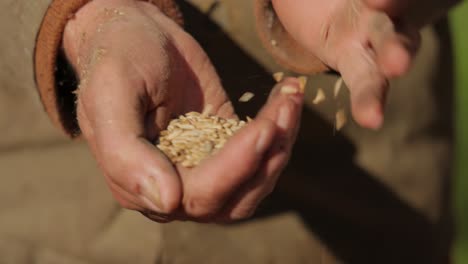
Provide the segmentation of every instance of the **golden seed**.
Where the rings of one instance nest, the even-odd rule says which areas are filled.
[[[342,109],[336,113],[336,120],[335,122],[336,130],[339,131],[346,125],[347,121],[346,114],[344,110]]]
[[[188,124],[186,124],[179,123],[175,126],[181,129],[188,130],[192,130],[196,128],[192,125]]]
[[[206,110],[204,115],[196,112],[191,112],[170,121],[168,128],[160,133],[160,137],[156,146],[174,163],[180,164],[185,167],[191,168],[200,164],[203,160],[217,152],[237,130],[245,126],[246,122],[233,119],[226,119],[208,114]]]
[[[174,130],[173,132],[166,136],[167,141],[168,140],[169,141],[174,139],[180,135],[180,133],[181,135],[183,131],[181,130]]]
[[[334,86],[334,97],[337,98],[342,87],[343,83],[343,80],[340,76],[336,82]]]
[[[298,77],[299,83],[300,85],[299,86],[301,94],[302,92],[303,94],[307,85],[308,78],[305,76],[302,76]]]
[[[317,94],[314,100],[313,99],[313,104],[317,105],[318,104],[319,104],[326,100],[326,97],[324,92],[320,87],[317,92]]]
[[[274,78],[276,82],[280,82],[282,81],[284,77],[284,73],[282,72],[277,72],[273,74],[273,78]]]
[[[239,102],[248,102],[255,96],[254,94],[250,92],[248,92],[244,93],[239,99],[238,98]]]

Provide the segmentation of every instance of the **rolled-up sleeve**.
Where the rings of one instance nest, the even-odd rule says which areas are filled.
[[[298,73],[311,74],[322,72],[328,70],[327,66],[308,51],[297,42],[292,37],[285,29],[275,12],[270,0],[256,0],[255,7],[256,25],[259,36],[264,46],[278,63],[287,68]]]

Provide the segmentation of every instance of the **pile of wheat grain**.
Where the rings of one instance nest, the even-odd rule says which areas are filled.
[[[220,117],[207,114],[203,114],[196,112],[190,112],[175,119],[170,122],[166,130],[161,132],[157,146],[174,164],[179,164],[185,167],[191,168],[196,166],[202,161],[223,147],[227,140],[246,124],[246,122],[233,119],[225,119]]]

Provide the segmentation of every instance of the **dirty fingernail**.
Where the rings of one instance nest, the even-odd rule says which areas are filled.
[[[151,179],[146,182],[144,187],[143,188],[143,194],[153,205],[157,207],[157,209],[162,210],[164,209],[161,200],[160,191],[159,193],[159,188],[154,179]]]
[[[289,128],[290,124],[290,119],[291,111],[290,107],[286,104],[280,107],[278,115],[277,119],[277,123],[279,127],[286,130]]]

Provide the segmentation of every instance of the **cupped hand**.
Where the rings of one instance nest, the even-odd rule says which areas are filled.
[[[378,0],[295,0],[289,1],[273,0],[274,9],[282,23],[293,38],[314,55],[331,68],[339,71],[350,90],[352,111],[355,120],[361,125],[368,128],[376,129],[381,127],[383,123],[383,112],[389,79],[401,76],[409,71],[413,58],[420,45],[420,35],[419,31],[422,25],[423,18],[410,20],[406,9],[402,7],[406,1]],[[417,1],[422,5],[422,1]]]
[[[125,208],[139,211],[155,221],[164,222],[175,220],[211,221],[222,222],[242,219],[251,215],[263,198],[273,190],[278,176],[288,160],[298,129],[303,97],[297,79],[288,79],[274,88],[267,103],[256,118],[229,140],[221,151],[204,161],[197,167],[190,169],[175,166],[153,145],[160,131],[164,129],[172,118],[191,111],[202,111],[208,104],[213,108],[212,113],[225,118],[235,118],[233,108],[210,61],[196,41],[171,20],[162,14],[159,9],[149,3],[129,0],[95,0],[83,7],[67,25],[64,37],[65,53],[80,77],[80,86],[78,90],[77,112],[80,128],[103,172],[107,183],[116,200]],[[285,85],[298,91],[294,93],[281,93],[281,87]]]

